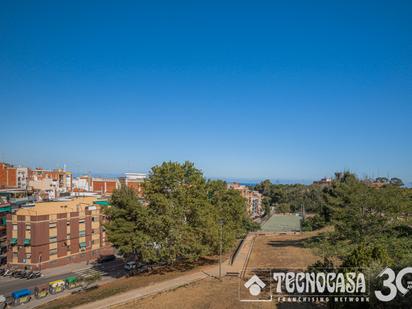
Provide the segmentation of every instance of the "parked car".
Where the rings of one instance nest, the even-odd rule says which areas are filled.
[[[98,263],[104,263],[116,260],[116,256],[114,255],[107,255],[103,256],[100,256],[97,260]]]
[[[142,264],[138,263],[135,261],[130,261],[126,263],[125,262],[124,268],[126,271],[130,271],[142,266]]]
[[[153,269],[152,266],[148,265],[139,264],[138,266],[133,269],[129,270],[126,276],[129,277],[135,276],[140,274],[143,273],[151,271]]]
[[[4,295],[0,295],[0,309],[3,309],[7,307],[7,300],[5,296]]]

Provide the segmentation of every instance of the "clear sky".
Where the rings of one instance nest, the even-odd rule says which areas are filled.
[[[363,176],[398,176],[412,182],[412,1],[202,1],[163,1],[6,1],[0,3],[0,159],[16,164],[53,168],[65,164],[74,172],[117,173],[128,171],[142,172],[165,160],[191,160],[209,176],[257,179],[314,179],[333,174],[337,170],[349,169]]]

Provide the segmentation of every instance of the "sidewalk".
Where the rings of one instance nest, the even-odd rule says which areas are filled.
[[[163,281],[116,295],[94,302],[82,305],[76,308],[80,309],[111,308],[117,306],[131,302],[139,299],[145,297],[170,290],[210,277],[218,277],[219,267],[215,265],[205,270],[190,274],[184,275],[180,277],[169,280]],[[242,245],[234,262],[233,265],[228,265],[228,261],[225,261],[222,265],[222,276],[225,276],[227,272],[237,273],[240,276],[246,266],[254,243],[255,235],[251,234],[248,234]]]
[[[214,266],[203,271],[200,271],[195,273],[184,275],[180,277],[169,280],[163,281],[144,287],[116,295],[94,302],[83,305],[77,307],[78,309],[82,309],[109,308],[120,305],[128,303],[138,299],[177,288],[186,285],[206,278],[211,276],[216,277],[218,276],[218,266]],[[227,266],[226,263],[222,265],[222,275],[224,276],[226,272],[225,270]]]
[[[228,266],[226,270],[231,273],[236,274],[241,277],[243,270],[244,272],[244,268],[246,268],[248,259],[249,259],[250,253],[253,247],[254,240],[256,236],[252,233],[249,233],[244,240],[241,248],[240,248],[238,253],[232,265]]]

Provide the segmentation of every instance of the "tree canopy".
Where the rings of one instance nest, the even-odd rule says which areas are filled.
[[[179,260],[195,261],[202,256],[218,254],[220,244],[220,224],[223,223],[223,249],[227,250],[233,246],[236,238],[247,232],[248,229],[256,227],[247,216],[245,201],[237,191],[227,189],[225,182],[216,180],[206,180],[201,171],[190,162],[179,163],[175,162],[166,162],[158,166],[153,167],[144,183],[144,198],[141,202],[132,189],[124,187],[114,192],[111,201],[112,207],[107,209],[109,220],[106,226],[109,240],[122,254],[132,254],[144,262],[162,262],[173,263]]]

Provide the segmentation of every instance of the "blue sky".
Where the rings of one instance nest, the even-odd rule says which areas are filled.
[[[65,163],[74,172],[118,173],[129,171],[146,171],[152,166],[166,160],[191,160],[209,176],[254,179],[314,179],[333,174],[337,170],[350,169],[362,176],[398,176],[407,181],[412,181],[412,5],[409,1],[267,1],[206,2],[105,1],[2,1],[0,12],[0,159],[17,164],[54,168]]]

